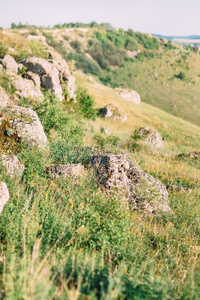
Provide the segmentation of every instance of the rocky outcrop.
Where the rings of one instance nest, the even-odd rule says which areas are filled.
[[[0,157],[3,168],[7,171],[5,172],[12,177],[12,176],[21,178],[23,175],[25,167],[24,164],[20,163],[20,162],[16,156],[14,155],[6,155],[2,154],[1,157]]]
[[[161,148],[164,147],[161,135],[156,131],[148,127],[143,127],[138,130],[137,135],[142,138],[143,141],[148,144],[156,146],[157,148]]]
[[[5,90],[1,87],[0,88],[0,106],[4,106],[8,105],[10,99],[8,95]]]
[[[116,106],[112,104],[109,104],[107,105],[103,108],[99,110],[99,114],[103,117],[105,118],[109,118],[115,121],[118,120],[123,121],[121,122],[125,122],[127,120],[127,116],[124,111],[119,108]]]
[[[168,193],[166,187],[159,181],[153,177],[143,172],[139,167],[135,161],[129,161],[124,155],[103,154],[99,155],[92,155],[90,163],[94,170],[99,184],[104,187],[107,192],[112,191],[118,189],[122,191],[125,199],[127,199],[134,209],[139,209],[146,213],[151,213],[155,214],[159,212],[170,213],[172,212],[168,201]]]
[[[15,75],[14,76],[10,76],[11,81],[16,90],[16,92],[15,94],[20,98],[24,98],[22,97],[28,98],[40,100],[40,101],[43,100],[43,96],[41,91],[40,88],[34,85],[33,81],[26,79],[22,78],[21,76]]]
[[[0,213],[2,212],[5,205],[9,199],[9,192],[7,186],[5,182],[0,181]]]
[[[200,152],[198,151],[192,151],[194,152],[185,153],[181,153],[177,155],[176,156],[176,157],[181,158],[197,158],[195,159],[200,158]]]
[[[68,86],[67,90],[68,92],[68,96],[69,100],[74,99],[75,101],[76,97],[76,90],[75,77],[71,75],[68,77]]]
[[[80,164],[63,164],[65,165],[60,164],[59,165],[55,165],[51,166],[47,169],[47,173],[52,177],[56,179],[60,177],[61,176],[65,178],[71,177],[73,176],[78,177],[82,175],[83,175],[84,171],[84,167]]]
[[[26,145],[31,146],[37,146],[41,148],[47,147],[47,139],[42,126],[36,113],[32,109],[16,106],[8,106],[6,107],[0,107],[0,130],[1,134],[6,136],[8,138],[13,139],[17,141],[23,141]],[[3,136],[2,139],[3,141]]]
[[[25,75],[26,78],[33,81],[34,84],[39,88],[40,88],[40,84],[41,84],[39,75],[36,74],[30,71],[28,71]]]
[[[63,99],[63,93],[59,78],[59,72],[56,67],[45,59],[41,58],[34,57],[21,61],[21,63],[22,63],[26,66],[28,71],[36,74],[39,75],[41,83],[41,87],[45,89],[46,90],[50,90],[55,93],[55,94],[61,102]]]
[[[3,66],[6,70],[8,73],[12,73],[17,74],[18,70],[18,65],[12,56],[8,55],[4,55],[6,56],[2,59],[0,59],[0,64],[3,65]]]
[[[140,104],[141,100],[140,95],[136,92],[134,90],[126,89],[118,88],[116,88],[114,89],[117,94],[124,99],[128,101],[130,101],[136,104]]]

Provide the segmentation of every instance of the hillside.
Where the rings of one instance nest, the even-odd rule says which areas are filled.
[[[54,28],[22,28],[4,29],[0,32],[0,183],[0,299],[56,299],[83,300],[195,299],[199,299],[200,245],[199,217],[200,211],[200,141],[198,83],[198,70],[199,54],[192,50],[171,44],[142,34],[118,32],[111,33],[112,38],[118,36],[115,42],[100,42],[108,32],[108,25],[95,25],[78,28],[69,28],[58,25]],[[141,103],[137,104],[120,96],[113,87],[130,87],[140,93]],[[104,58],[98,61],[97,50],[103,50]],[[126,45],[128,33],[132,38]],[[183,70],[186,77],[180,75]],[[179,79],[173,75],[179,73]]]

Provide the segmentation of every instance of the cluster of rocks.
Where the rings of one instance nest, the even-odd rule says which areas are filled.
[[[66,61],[60,56],[53,51],[49,53],[50,58],[51,59],[47,60],[43,58],[33,57],[22,60],[19,64],[15,61],[13,57],[7,54],[3,59],[0,59],[0,65],[5,69],[6,73],[10,75],[10,80],[16,91],[15,95],[20,98],[24,97],[31,98],[35,98],[43,101],[43,96],[40,89],[41,87],[45,90],[50,90],[54,93],[61,102],[64,98],[62,86],[62,83],[67,81],[68,85],[68,90],[67,90],[69,99],[76,99],[76,90],[75,77],[70,74],[68,65]],[[17,75],[19,70],[21,70],[24,66],[26,71],[23,72],[23,77]]]
[[[124,99],[132,102],[136,104],[140,104],[141,100],[140,96],[136,91],[128,89],[116,88],[114,89],[117,94]]]

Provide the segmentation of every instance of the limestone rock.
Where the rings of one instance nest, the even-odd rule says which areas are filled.
[[[71,75],[68,77],[68,90],[67,88],[68,92],[68,98],[70,99],[74,99],[75,101],[76,97],[76,90],[75,77]]]
[[[193,190],[189,188],[185,188],[180,186],[171,185],[167,185],[166,187],[168,191],[173,192],[171,193],[179,192],[183,193],[187,192],[191,193],[192,191]]]
[[[117,188],[123,191],[124,196],[135,209],[139,209],[146,213],[151,213],[155,214],[160,211],[162,212],[171,213],[171,209],[169,206],[168,197],[168,193],[166,187],[159,181],[153,177],[143,172],[139,167],[135,161],[130,161],[123,155],[103,154],[91,156],[90,164],[94,168],[97,178],[98,183],[106,189],[106,191],[112,191]]]
[[[21,140],[29,146],[37,146],[41,148],[47,147],[47,139],[42,126],[38,117],[36,113],[32,109],[16,106],[9,106],[5,107],[0,107],[0,130],[7,136],[17,141]]]
[[[57,164],[59,165],[54,165],[50,167],[47,169],[47,173],[51,175],[54,178],[59,178],[59,176],[63,176],[65,178],[71,177],[73,176],[78,177],[82,175],[83,175],[84,171],[84,167],[80,164],[67,164],[61,165],[63,164]]]
[[[109,104],[107,105],[103,108],[99,110],[100,115],[105,118],[110,118],[114,120],[114,121],[119,120],[123,122],[125,122],[127,120],[127,116],[124,111],[119,108],[116,106],[112,104]]]
[[[16,89],[16,95],[21,98],[25,97],[26,98],[30,98],[34,99],[43,100],[43,96],[41,91],[40,88],[34,85],[33,81],[26,79],[25,79],[20,76],[16,75],[10,77],[12,83]]]
[[[5,182],[0,181],[0,213],[2,212],[5,205],[9,199],[9,192],[7,186]]]
[[[116,88],[115,87],[115,92],[121,97],[126,100],[130,101],[136,104],[140,104],[141,101],[140,96],[138,93],[133,90],[128,89]]]
[[[157,147],[157,148],[161,148],[164,147],[161,135],[156,131],[148,127],[143,127],[139,129],[137,133],[142,139],[145,143],[153,145]]]
[[[9,97],[6,92],[1,86],[0,89],[0,106],[6,106],[9,102],[10,98],[9,100]]]
[[[8,175],[13,176],[19,177],[21,178],[24,172],[25,167],[24,164],[20,163],[20,162],[16,156],[14,155],[6,155],[2,154],[1,157],[2,166],[4,167]]]
[[[59,72],[56,67],[45,59],[41,58],[33,57],[25,60],[21,61],[27,68],[27,70],[32,72],[40,76],[41,84],[42,87],[46,90],[50,90],[55,93],[55,94],[61,102],[63,100],[63,96],[62,89],[59,78]]]
[[[39,75],[36,74],[30,71],[28,71],[25,75],[26,78],[33,81],[34,84],[39,88],[40,88],[40,84],[41,84]]]
[[[198,151],[192,151],[194,152],[185,153],[181,153],[177,155],[175,156],[177,157],[182,158],[186,157],[184,158],[197,158],[195,159],[200,158],[200,152]]]
[[[17,74],[18,70],[18,65],[12,56],[8,55],[4,55],[6,56],[2,59],[0,59],[0,64],[2,64],[4,68],[5,68],[8,73],[13,73]]]

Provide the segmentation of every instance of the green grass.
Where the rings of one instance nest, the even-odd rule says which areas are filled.
[[[31,107],[36,110],[43,125],[49,141],[49,149],[45,151],[20,147],[18,157],[25,165],[25,172],[22,179],[8,177],[4,169],[0,166],[0,180],[6,182],[10,193],[10,198],[0,216],[0,290],[8,300],[36,299],[102,300],[179,299],[198,300],[200,293],[200,232],[199,228],[200,202],[200,170],[199,160],[186,158],[174,158],[177,153],[198,150],[200,146],[200,127],[148,104],[144,103],[137,105],[122,99],[111,88],[90,80],[82,72],[76,72],[75,75],[80,88],[84,88],[84,92],[80,93],[77,103],[73,105],[74,113],[70,112],[72,104],[65,101],[61,103],[50,93],[45,94],[44,103],[34,103],[27,99],[21,99],[20,105]],[[169,194],[169,199],[174,215],[157,217],[144,215],[138,211],[134,211],[123,199],[123,191],[105,194],[98,186],[94,176],[88,167],[90,155],[99,151],[125,154],[136,161],[144,171],[167,184],[176,185],[192,189],[192,192],[175,192]],[[85,175],[78,179],[72,178],[52,180],[46,172],[46,168],[55,163],[82,163],[85,167]],[[141,140],[133,140],[134,131],[142,126],[148,126],[160,132],[164,141],[164,149],[157,149],[145,145]],[[94,121],[94,110],[111,103],[125,111],[129,118],[125,123],[97,117]],[[111,135],[105,135],[103,128],[111,129]],[[6,88],[9,83],[9,78],[2,78]],[[188,78],[181,80],[184,87]],[[147,86],[144,79],[144,94]],[[143,62],[136,62],[143,67]]]

